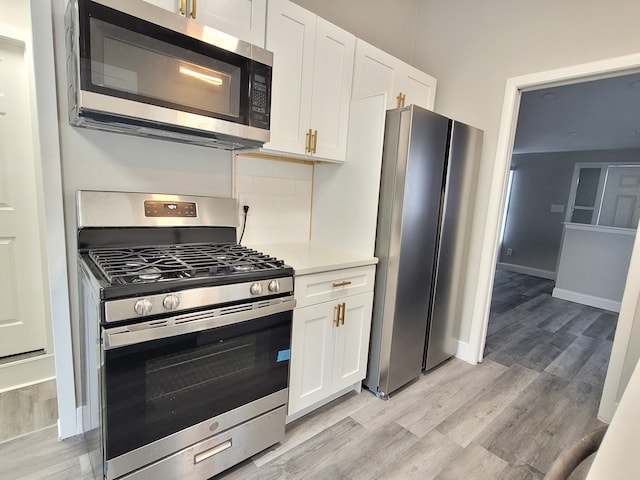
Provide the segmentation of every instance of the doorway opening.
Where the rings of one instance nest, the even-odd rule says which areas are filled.
[[[476,312],[484,312],[484,322],[473,325],[470,344],[478,346],[478,360],[482,360],[488,327],[489,313],[497,256],[500,227],[515,137],[518,112],[523,92],[533,91],[556,86],[636,73],[640,70],[640,55],[632,55],[567,68],[512,78],[507,81],[503,114],[498,140],[496,160],[493,176],[493,183],[498,188],[493,188],[490,194],[489,207],[490,218],[480,266],[480,287],[476,300]],[[629,360],[625,358],[634,321],[634,314],[640,293],[640,282],[636,278],[640,272],[640,262],[632,261],[621,306],[621,311],[599,412],[599,417],[606,421],[611,419],[620,392],[626,383],[623,377],[627,374]],[[640,254],[640,246],[636,240],[633,249]]]

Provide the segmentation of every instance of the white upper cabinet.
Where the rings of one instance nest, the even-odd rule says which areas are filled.
[[[258,46],[264,47],[265,40],[266,8],[267,0],[144,0],[160,7],[194,19],[206,25],[229,34]]]
[[[413,104],[432,110],[434,106],[436,87],[437,82],[435,78],[425,73],[389,54],[359,39],[356,43],[355,63],[353,85],[353,98],[358,98],[383,92],[387,94],[387,109],[406,106]]]
[[[311,159],[344,161],[346,153],[346,143],[355,47],[354,36],[288,0],[270,0],[267,21],[266,48],[274,53],[274,62],[272,88],[271,141],[264,146],[265,150],[275,151]]]

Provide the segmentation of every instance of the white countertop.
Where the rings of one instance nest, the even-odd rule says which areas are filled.
[[[638,413],[640,402],[640,361],[636,367],[624,392],[607,431],[597,452],[588,474],[585,480],[635,480],[640,478],[640,419]]]
[[[249,247],[282,260],[288,265],[294,268],[296,276],[304,275],[347,268],[376,264],[378,260],[374,257],[313,243],[280,243],[276,244],[246,245]]]

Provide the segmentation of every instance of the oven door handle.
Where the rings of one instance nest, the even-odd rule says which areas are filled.
[[[275,304],[242,310],[239,306],[238,311],[221,315],[215,315],[216,311],[193,313],[193,320],[184,320],[186,316],[181,316],[118,327],[103,328],[103,349],[108,350],[189,333],[202,331],[239,323],[275,314],[293,310],[295,303],[294,297],[288,297]]]

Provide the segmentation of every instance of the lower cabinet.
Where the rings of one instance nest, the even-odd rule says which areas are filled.
[[[337,285],[330,300],[294,309],[291,354],[288,415],[291,416],[315,405],[320,406],[326,400],[344,390],[359,389],[361,380],[366,376],[373,297],[373,273],[364,277],[372,279],[364,285],[356,286],[352,290],[368,289],[362,293],[350,292],[348,286],[355,284],[342,278],[360,278],[351,274],[355,269],[347,269],[336,272],[336,279],[329,282],[319,281],[315,286],[325,283],[329,285]],[[305,280],[314,280],[315,274]],[[365,267],[373,272],[375,267]]]

